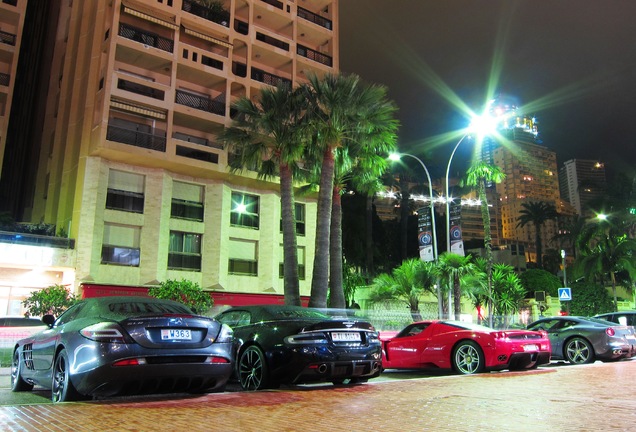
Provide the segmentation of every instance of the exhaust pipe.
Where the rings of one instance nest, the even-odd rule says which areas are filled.
[[[620,349],[614,349],[613,352],[613,354],[618,355],[622,354],[622,350]]]
[[[372,371],[375,372],[379,370],[380,368],[380,366],[378,362],[374,362],[372,366]]]
[[[326,364],[321,364],[317,369],[317,371],[321,374],[322,374],[326,373],[328,368]]]

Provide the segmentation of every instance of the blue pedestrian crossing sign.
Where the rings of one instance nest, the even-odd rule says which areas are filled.
[[[571,292],[571,288],[565,287],[567,288],[558,288],[558,292],[559,300],[562,301],[571,301],[572,299]]]

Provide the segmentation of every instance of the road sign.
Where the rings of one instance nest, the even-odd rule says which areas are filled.
[[[562,301],[572,301],[571,288],[567,287],[565,288],[558,288],[558,292],[559,300]]]

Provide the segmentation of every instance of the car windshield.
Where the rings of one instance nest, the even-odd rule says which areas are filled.
[[[191,314],[193,312],[183,305],[168,303],[148,302],[140,301],[129,301],[125,302],[114,302],[108,304],[108,310],[112,315],[121,316],[135,316],[146,315],[169,314]]]
[[[598,318],[587,318],[584,320],[592,322],[596,324],[608,325],[611,326],[617,324],[607,320]]]
[[[317,310],[308,308],[296,308],[292,309],[282,308],[280,309],[275,309],[271,311],[272,318],[277,319],[325,319],[329,320],[333,319],[333,318]]]

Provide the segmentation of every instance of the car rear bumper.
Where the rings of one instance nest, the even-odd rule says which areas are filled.
[[[233,371],[233,363],[173,363],[169,364],[151,364],[128,366],[120,366],[104,365],[90,371],[73,375],[71,379],[78,392],[85,395],[104,396],[188,392],[211,391],[224,388]]]

